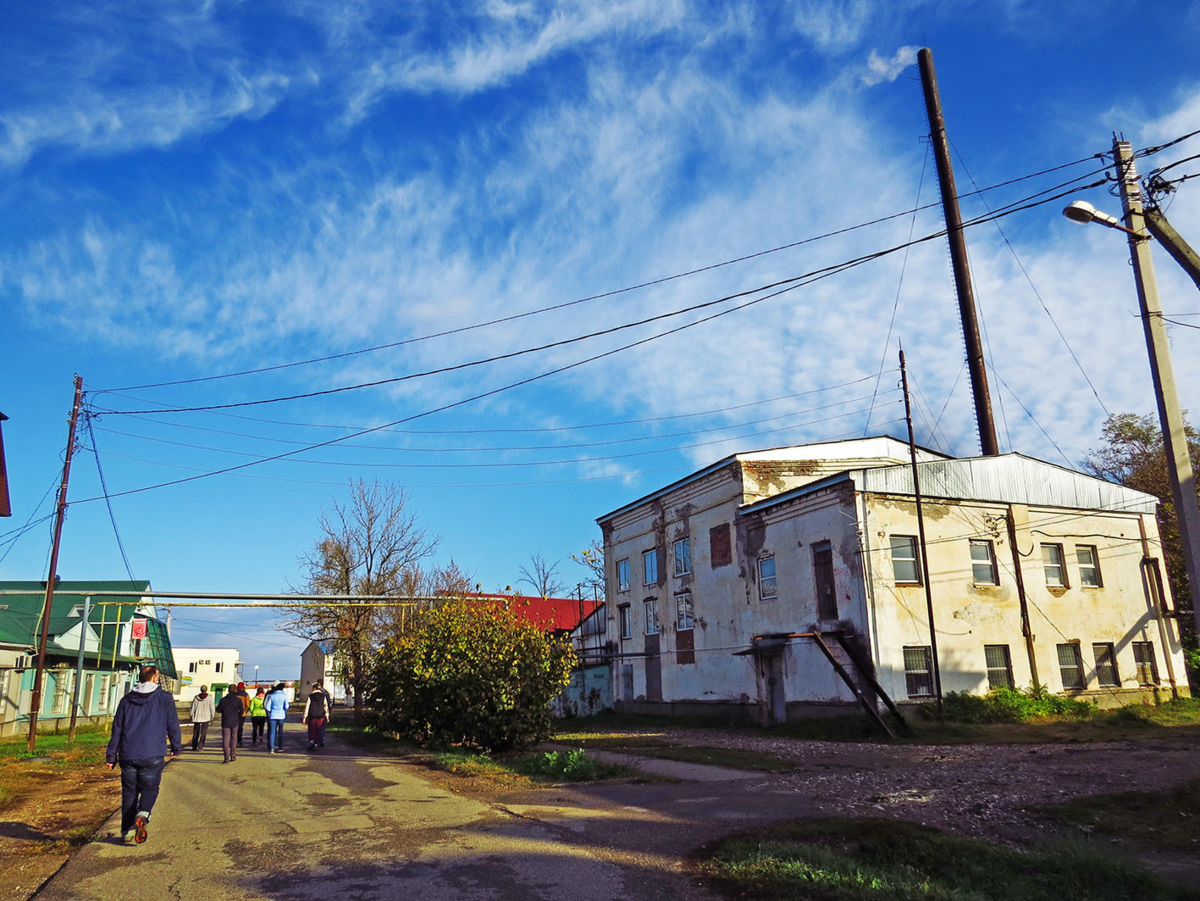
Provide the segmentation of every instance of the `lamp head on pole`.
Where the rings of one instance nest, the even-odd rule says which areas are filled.
[[[1078,200],[1071,203],[1063,209],[1063,215],[1071,221],[1083,224],[1096,222],[1142,239],[1148,237],[1126,227],[1116,218],[1100,211],[1087,201]]]

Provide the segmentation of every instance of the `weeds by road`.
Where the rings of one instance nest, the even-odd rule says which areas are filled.
[[[898,899],[943,899],[947,901],[1060,901],[1064,898],[1087,898],[1096,901],[1124,901],[1129,898],[1200,899],[1200,891],[1168,883],[1133,862],[1083,842],[1063,842],[1033,850],[1022,851],[946,834],[920,825],[893,820],[832,818],[774,823],[725,838],[703,852],[696,867],[716,885],[736,897],[838,901],[881,898]]]

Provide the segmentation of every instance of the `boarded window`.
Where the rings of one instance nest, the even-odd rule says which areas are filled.
[[[970,540],[970,553],[971,557],[973,582],[977,584],[994,585],[998,584],[998,575],[992,540]]]
[[[712,568],[730,565],[732,561],[732,546],[730,528],[728,522],[709,529],[710,541],[710,558]]]
[[[676,663],[679,665],[695,665],[694,640],[694,633],[691,629],[677,632],[676,637]]]
[[[1013,688],[1013,681],[1010,652],[1008,645],[985,645],[985,660],[987,669],[989,688]]]
[[[920,583],[920,573],[917,552],[917,538],[913,536],[893,535],[890,539],[892,561],[895,581],[899,583]]]
[[[1157,685],[1159,681],[1157,669],[1153,642],[1145,641],[1143,642],[1133,642],[1132,646],[1138,681],[1142,685]]]
[[[1115,649],[1113,643],[1094,643],[1092,647],[1095,661],[1096,673],[1098,682],[1101,687],[1119,687],[1120,681],[1116,661]]]
[[[1078,644],[1074,643],[1057,644],[1057,650],[1061,679],[1064,690],[1082,690],[1086,687],[1080,650]]]
[[[933,697],[932,661],[930,647],[905,647],[903,651],[906,680],[907,695],[911,698]]]

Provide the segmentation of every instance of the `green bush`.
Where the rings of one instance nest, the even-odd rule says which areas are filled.
[[[596,780],[599,776],[596,761],[587,757],[584,748],[562,752],[554,751],[530,757],[520,768],[528,775],[557,777],[565,780],[583,782]]]
[[[457,599],[424,614],[416,628],[387,642],[375,659],[370,690],[374,727],[424,744],[467,745],[490,751],[527,746],[551,735],[550,702],[567,685],[575,655],[568,641],[553,637],[507,609],[500,600]]]
[[[1012,723],[1049,716],[1070,717],[1087,717],[1096,710],[1091,703],[1049,693],[1045,686],[1032,686],[1026,690],[1007,688],[992,688],[984,695],[975,695],[965,692],[951,692],[944,696],[943,709],[945,719],[969,724]]]
[[[1185,648],[1184,653],[1187,678],[1188,682],[1193,694],[1200,693],[1200,649],[1196,648]]]

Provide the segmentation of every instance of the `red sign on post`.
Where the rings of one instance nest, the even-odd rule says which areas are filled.
[[[134,639],[145,639],[147,636],[147,620],[143,618],[134,618],[131,623],[131,637]]]

